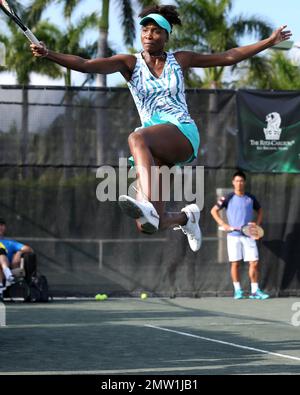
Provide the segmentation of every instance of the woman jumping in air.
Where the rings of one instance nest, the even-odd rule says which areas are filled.
[[[138,187],[138,193],[135,200],[128,196],[119,196],[119,204],[125,213],[136,220],[139,230],[145,233],[152,234],[161,229],[166,229],[170,227],[179,226],[187,236],[191,249],[195,252],[199,250],[202,238],[199,224],[200,218],[200,210],[195,203],[187,206],[177,213],[168,213],[165,209],[165,202],[161,199],[157,201],[151,201],[152,194],[151,179],[151,168],[189,163],[197,157],[200,141],[197,126],[189,114],[185,98],[184,79],[183,73],[189,68],[198,68],[233,65],[281,42],[287,40],[291,37],[291,32],[286,30],[286,26],[282,26],[273,32],[270,37],[254,44],[231,49],[222,53],[204,54],[189,51],[165,52],[165,47],[171,34],[174,25],[181,25],[181,21],[175,6],[169,5],[148,7],[140,15],[142,52],[136,55],[121,54],[106,58],[86,59],[77,56],[59,53],[49,50],[42,42],[40,46],[30,44],[34,56],[46,58],[67,68],[86,73],[112,74],[119,71],[126,80],[140,115],[142,126],[129,135],[129,146],[137,171]]]

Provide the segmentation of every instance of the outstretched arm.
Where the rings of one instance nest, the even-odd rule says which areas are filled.
[[[37,57],[44,57],[60,65],[73,70],[85,73],[90,73],[109,74],[117,72],[121,72],[126,79],[129,79],[135,64],[135,57],[132,55],[117,55],[107,58],[85,59],[81,57],[73,55],[59,53],[47,49],[45,45],[42,42],[40,46],[33,44],[30,45],[33,55]]]
[[[270,37],[254,44],[231,49],[222,53],[206,55],[193,52],[184,51],[176,53],[176,57],[183,69],[200,67],[230,66],[253,56],[262,51],[290,38],[292,35],[291,31],[284,29],[288,26],[284,25],[274,31]]]

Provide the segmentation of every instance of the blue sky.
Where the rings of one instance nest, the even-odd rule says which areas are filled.
[[[233,8],[232,12],[235,14],[254,15],[260,16],[264,18],[276,27],[285,24],[292,30],[294,35],[293,40],[300,41],[300,31],[299,14],[300,6],[299,0],[283,0],[285,1],[277,0],[234,0],[233,4]]]
[[[245,16],[259,16],[268,21],[276,27],[286,23],[293,32],[293,41],[300,41],[299,4],[299,0],[234,0],[233,5],[232,16],[237,15],[242,13]],[[117,12],[118,4],[118,0],[112,0],[112,5],[110,15],[110,24],[112,27],[109,34],[109,40],[111,44],[118,53],[126,53],[126,49],[122,43],[122,32],[119,25],[119,16]],[[75,17],[79,17],[82,13],[89,13],[101,7],[101,0],[83,0],[82,5],[78,7]],[[59,24],[63,24],[63,20],[61,16],[61,7],[54,4],[45,16]],[[58,85],[63,84],[62,81],[50,81],[46,78],[33,75],[31,83],[35,85],[44,84],[53,84]],[[13,76],[6,73],[0,73],[0,84],[7,83],[15,83]],[[124,81],[117,73],[108,77],[108,81],[110,85],[115,85]],[[80,85],[83,78],[80,73],[73,72],[73,79],[76,85]],[[97,33],[90,32],[83,41],[96,39]],[[253,42],[254,38],[248,36],[242,44],[247,44]],[[135,47],[140,50],[139,40],[137,38]],[[164,1],[165,4],[173,2],[171,1]]]

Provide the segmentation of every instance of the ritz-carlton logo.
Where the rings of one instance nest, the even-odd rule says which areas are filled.
[[[280,127],[281,125],[281,118],[280,114],[276,112],[272,112],[266,116],[267,128],[264,128],[265,137],[267,141],[274,140],[279,141],[281,136],[282,130]]]
[[[263,130],[265,138],[264,140],[259,140],[249,139],[250,146],[255,147],[257,151],[286,151],[295,144],[295,140],[281,141],[282,134],[283,130],[281,127],[282,120],[280,114],[276,112],[273,112],[266,115],[265,121],[267,122],[267,126]]]

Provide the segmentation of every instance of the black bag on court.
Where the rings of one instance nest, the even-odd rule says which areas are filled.
[[[37,263],[36,254],[34,253],[23,253],[22,255],[23,263],[21,263],[23,266],[25,273],[25,279],[29,282],[31,278],[37,274]]]
[[[24,261],[25,280],[23,286],[27,287],[26,288],[24,300],[26,302],[48,302],[50,298],[49,292],[49,288],[47,278],[43,275],[39,274],[37,270],[37,261],[35,253],[24,253],[22,257]]]
[[[50,298],[49,292],[49,288],[47,279],[44,275],[36,274],[30,278],[29,282],[27,282],[28,290],[28,296],[23,300],[26,302],[48,302]]]
[[[50,298],[48,282],[46,277],[38,272],[37,267],[37,259],[35,253],[23,253],[20,268],[20,273],[17,277],[17,282],[8,288],[5,292],[4,296],[12,299],[17,298],[23,298],[25,302],[48,302]]]

